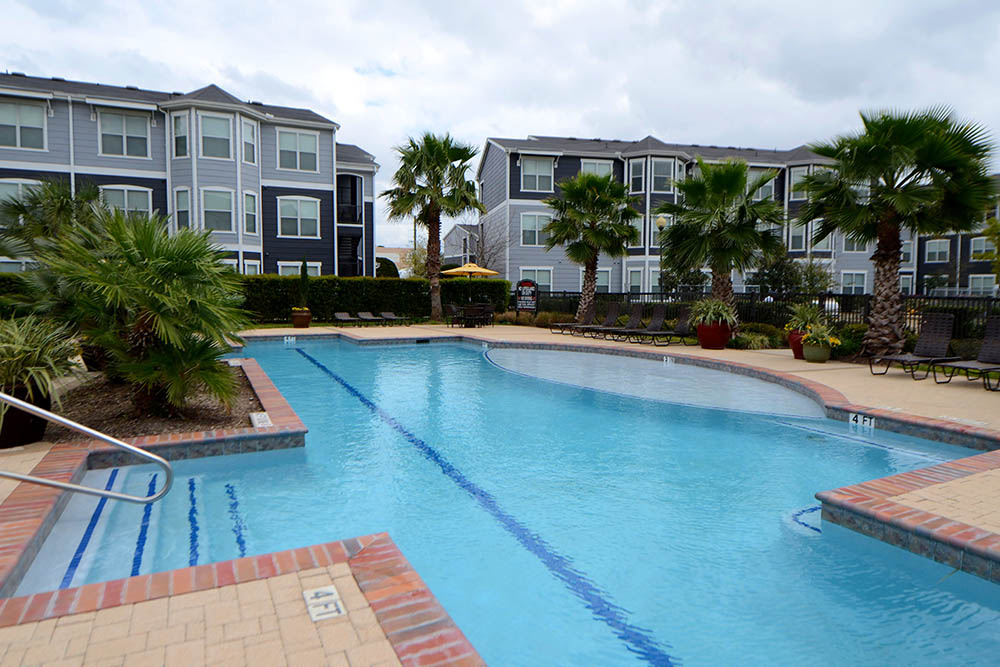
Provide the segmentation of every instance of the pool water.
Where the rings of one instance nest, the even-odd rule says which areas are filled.
[[[1000,649],[1000,589],[982,580],[820,521],[814,493],[971,454],[968,450],[891,434],[863,435],[794,405],[800,396],[773,384],[741,378],[740,392],[749,403],[780,405],[781,415],[692,406],[690,397],[710,392],[713,384],[687,366],[629,360],[632,378],[661,373],[665,383],[627,382],[617,394],[576,386],[557,370],[567,364],[607,389],[623,359],[604,355],[492,349],[453,344],[366,346],[328,340],[249,344],[245,354],[255,357],[310,429],[304,449],[175,462],[176,486],[162,502],[146,507],[107,502],[95,520],[96,500],[74,497],[21,586],[21,593],[93,582],[387,531],[488,663],[505,665],[758,664],[991,664]],[[154,467],[136,466],[88,473],[87,483],[143,494],[156,486]],[[679,386],[668,384],[674,371],[689,374]],[[655,400],[636,396],[661,388]]]

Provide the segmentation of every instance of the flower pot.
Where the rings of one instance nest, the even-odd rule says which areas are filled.
[[[704,349],[724,349],[731,337],[732,332],[730,325],[724,322],[715,322],[710,324],[701,324],[697,325],[697,335],[700,346]]]
[[[311,322],[312,316],[311,312],[307,309],[303,310],[293,310],[291,316],[292,324],[294,328],[308,328]]]
[[[804,358],[807,362],[816,363],[824,363],[829,360],[831,353],[831,348],[824,345],[817,345],[803,344],[802,346]]]
[[[19,446],[42,440],[48,421],[30,414],[18,408],[7,406],[0,428],[0,449]],[[47,396],[42,397],[36,390],[35,397],[30,403],[48,411],[51,406],[51,399]],[[22,400],[28,400],[28,393],[25,386],[16,386],[10,391],[11,395]]]
[[[805,331],[796,329],[788,332],[788,342],[795,359],[804,359],[803,350],[802,338],[806,333]]]

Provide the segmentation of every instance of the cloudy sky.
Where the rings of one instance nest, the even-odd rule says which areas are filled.
[[[0,50],[0,70],[170,91],[188,91],[213,82],[241,98],[312,109],[342,124],[338,140],[363,146],[382,164],[375,187],[386,189],[396,165],[391,147],[425,130],[450,133],[481,148],[487,136],[522,137],[529,134],[635,139],[651,134],[665,141],[784,149],[856,129],[858,109],[878,107],[911,108],[942,104],[1000,134],[1000,4],[992,0],[942,2],[917,0],[805,3],[800,0],[705,2],[697,0],[623,1],[397,1],[235,2],[221,1],[124,2],[56,0],[2,1],[5,28]],[[377,203],[377,243],[390,246],[407,244],[412,232],[409,224],[386,222],[382,204]]]

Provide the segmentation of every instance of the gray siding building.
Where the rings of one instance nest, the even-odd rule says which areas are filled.
[[[379,166],[372,155],[354,145],[337,143],[338,124],[310,110],[243,101],[212,84],[188,93],[173,93],[12,74],[0,74],[0,198],[15,196],[42,179],[67,179],[74,189],[86,181],[100,187],[104,199],[110,206],[164,215],[172,232],[183,227],[207,231],[234,268],[243,273],[297,273],[304,258],[312,274],[372,275],[374,270],[374,211],[373,180]],[[22,269],[23,260],[0,258],[0,271]]]

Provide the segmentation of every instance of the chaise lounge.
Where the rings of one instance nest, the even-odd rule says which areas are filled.
[[[912,353],[868,357],[870,372],[874,375],[886,375],[893,363],[898,364],[904,372],[909,373],[914,380],[923,380],[929,375],[931,366],[936,363],[960,360],[960,357],[947,355],[952,336],[954,315],[949,313],[926,313],[923,317],[917,343]],[[921,364],[926,364],[926,369],[922,376],[918,377],[917,372]],[[881,371],[876,369],[884,364]]]
[[[352,317],[346,312],[334,312],[334,318],[338,323],[355,325],[361,322],[360,318]]]
[[[383,324],[387,321],[384,318],[373,315],[370,311],[358,311],[358,318],[362,321],[366,323]]]
[[[675,337],[679,343],[686,345],[693,345],[697,344],[696,339],[689,343],[688,340],[695,338],[695,332],[692,331],[689,321],[689,308],[685,306],[678,309],[677,323],[673,330],[661,331],[651,335],[651,339],[654,345],[670,345]]]
[[[644,305],[639,303],[633,305],[629,319],[625,325],[621,327],[604,327],[591,330],[590,334],[595,338],[599,336],[606,339],[610,337],[614,340],[623,341],[627,339],[627,332],[639,329],[642,320]]]
[[[596,309],[593,304],[584,313],[583,321],[579,323],[574,321],[570,322],[550,323],[550,333],[558,333],[562,334],[571,333],[572,328],[579,326],[587,326],[592,325],[596,315]]]
[[[982,380],[984,388],[990,391],[1000,391],[1000,379],[994,378],[990,374],[1000,374],[1000,316],[992,316],[987,319],[985,335],[977,359],[973,361],[946,361],[934,362],[931,367],[936,384],[944,384],[950,382],[955,375],[963,373],[968,381]],[[940,370],[943,379],[939,379],[938,374]]]

